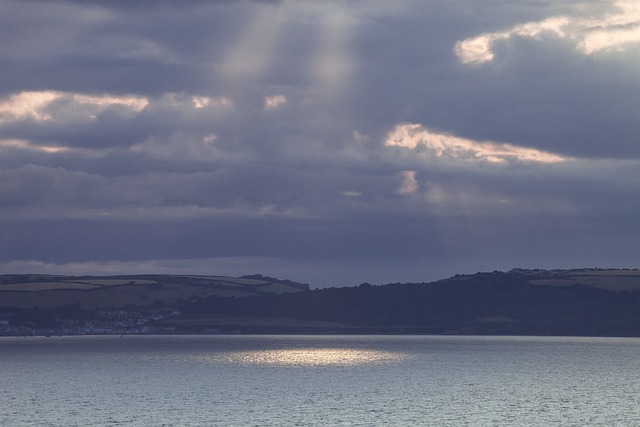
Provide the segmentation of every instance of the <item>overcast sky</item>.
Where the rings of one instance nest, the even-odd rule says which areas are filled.
[[[58,1],[0,0],[0,271],[72,274],[168,273],[235,275],[259,273],[326,286],[434,280],[456,274],[517,268],[640,267],[640,2],[634,0],[233,1]]]

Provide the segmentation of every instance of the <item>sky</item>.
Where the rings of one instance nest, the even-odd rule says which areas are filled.
[[[464,0],[242,1],[153,0],[127,1],[0,0],[0,273],[103,274],[145,273],[239,275],[259,273],[324,286],[433,281],[460,273],[527,268],[638,268],[640,263],[640,3],[636,0]]]

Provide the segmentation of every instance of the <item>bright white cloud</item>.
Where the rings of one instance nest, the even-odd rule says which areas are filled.
[[[636,0],[622,0],[615,3],[620,13],[607,15],[602,21],[597,19],[584,21],[584,25],[588,30],[579,43],[579,48],[586,54],[592,54],[600,51],[617,50],[622,50],[626,45],[634,43],[640,43],[640,3]]]
[[[55,101],[67,101],[76,105],[91,116],[112,106],[120,106],[138,112],[145,108],[150,103],[146,97],[130,96],[98,95],[90,95],[79,93],[52,91],[27,91],[13,95],[7,99],[0,100],[0,123],[24,119],[33,119],[39,121],[46,121],[52,119],[50,108]]]
[[[149,103],[148,99],[144,97],[132,96],[119,96],[105,95],[97,96],[74,93],[70,95],[72,100],[80,104],[84,104],[93,105],[101,107],[109,107],[115,105],[123,106],[137,112],[143,110]],[[61,93],[60,97],[64,97],[64,93]]]
[[[416,171],[411,171],[403,171],[400,173],[402,180],[401,184],[397,191],[399,194],[406,195],[415,193],[418,189],[418,182],[416,178]]]
[[[494,54],[492,49],[493,45],[496,41],[505,40],[513,36],[517,36],[533,38],[538,38],[544,33],[551,33],[563,38],[566,34],[564,29],[569,22],[569,19],[565,17],[554,17],[543,21],[526,23],[517,25],[506,31],[490,33],[486,33],[456,43],[454,50],[459,59],[464,63],[481,63],[490,61],[494,59]]]
[[[398,125],[389,133],[385,142],[385,146],[395,146],[410,149],[424,148],[435,157],[458,159],[470,161],[480,161],[493,163],[522,162],[557,163],[565,161],[569,158],[558,155],[530,148],[520,147],[514,145],[489,141],[476,141],[430,130],[420,124],[403,123]]]
[[[576,17],[562,16],[555,16],[541,21],[519,24],[502,31],[485,33],[457,42],[454,48],[454,52],[462,63],[469,64],[478,64],[492,61],[495,57],[493,48],[496,42],[507,40],[513,36],[538,39],[544,34],[551,34],[563,39],[568,39],[575,43],[577,49],[587,56],[602,51],[623,50],[630,44],[640,43],[640,3],[636,0],[619,0],[614,2],[616,12],[588,19]]]
[[[50,115],[43,111],[47,105],[59,97],[59,92],[46,91],[44,92],[24,92],[14,95],[7,99],[0,101],[0,123],[23,118],[31,118],[39,121],[51,119]]]
[[[265,97],[264,102],[264,108],[267,109],[273,109],[278,107],[286,103],[287,102],[287,98],[285,95],[279,94],[278,95],[274,95]]]
[[[202,142],[205,144],[211,144],[218,140],[218,136],[212,133],[210,133],[203,137]]]
[[[208,107],[211,103],[211,98],[207,97],[195,96],[192,99],[193,104],[196,109],[204,108]]]
[[[66,147],[62,147],[46,145],[35,145],[26,140],[18,139],[0,139],[0,149],[15,149],[31,151],[37,151],[45,153],[49,153],[53,154],[67,151],[70,150]]]
[[[225,97],[214,98],[205,96],[193,96],[191,99],[194,108],[197,109],[210,108],[219,109],[230,108],[233,104],[231,100]],[[177,104],[181,103],[178,100],[179,96],[175,94],[171,94],[174,98],[173,102]]]
[[[49,91],[35,91],[31,92],[22,92],[0,100],[0,123],[4,123],[28,119],[39,121],[50,121],[63,116],[65,120],[81,120],[94,119],[101,113],[112,107],[120,107],[134,114],[138,113],[152,104],[159,105],[168,105],[174,108],[184,109],[190,105],[196,110],[205,109],[211,109],[217,111],[227,110],[233,107],[233,102],[227,97],[188,96],[183,93],[166,93],[154,100],[135,95],[121,96],[107,94],[99,95],[93,95],[71,92]],[[276,103],[282,100],[276,99]]]

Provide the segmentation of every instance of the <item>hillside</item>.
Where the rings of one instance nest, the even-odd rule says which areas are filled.
[[[607,270],[608,274],[602,274],[602,270],[542,271],[513,270],[507,273],[500,272],[459,275],[433,283],[393,284],[378,286],[363,284],[357,287],[323,289],[297,294],[257,298],[225,300],[217,297],[208,298],[183,308],[190,316],[211,319],[211,313],[223,318],[282,318],[336,323],[333,332],[384,333],[571,335],[617,335],[640,336],[640,291],[620,289],[617,277],[623,275],[628,278],[627,287],[636,287],[640,281],[639,271]],[[590,285],[566,283],[576,277],[589,278]],[[261,332],[257,326],[250,331]]]
[[[366,283],[353,287],[308,290],[306,285],[259,276],[232,278],[213,276],[135,276],[64,278],[52,276],[33,276],[27,281],[17,283],[5,275],[0,286],[0,321],[5,316],[5,331],[28,333],[313,333],[562,335],[640,336],[640,272],[636,270],[533,270],[515,269],[510,271],[461,275],[430,283],[399,283],[375,286]],[[34,301],[44,300],[47,294],[60,299],[38,307]],[[6,297],[17,298],[21,294],[21,305],[8,306]]]
[[[77,305],[86,310],[132,306],[170,306],[181,301],[194,301],[211,296],[228,297],[241,297],[305,291],[309,289],[308,285],[259,275],[235,277],[192,275],[130,275],[108,276],[67,276],[45,275],[1,275],[0,280],[0,307],[53,309],[67,305]]]
[[[640,291],[640,271],[635,269],[600,269],[594,268],[592,269],[556,270],[537,270],[517,269],[511,270],[511,273],[516,273],[530,278],[530,283],[539,285],[562,286],[568,286],[581,285],[604,289],[612,291]]]

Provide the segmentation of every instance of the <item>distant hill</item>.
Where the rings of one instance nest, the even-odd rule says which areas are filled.
[[[317,332],[334,333],[472,334],[640,336],[640,272],[636,270],[606,270],[590,269],[554,271],[517,269],[509,272],[478,273],[471,275],[458,275],[438,282],[403,284],[399,283],[376,286],[365,283],[356,287],[320,289],[294,294],[242,299],[206,298],[182,308],[191,320],[200,319],[203,325],[223,325],[218,319],[224,319],[224,325],[241,324],[236,330],[259,333],[265,330],[277,331],[278,319],[294,319],[300,322],[326,322],[323,327],[315,328]],[[282,331],[295,330],[282,324]]]
[[[84,309],[117,308],[129,305],[142,306],[156,305],[161,306],[175,304],[181,301],[194,301],[211,296],[228,297],[241,297],[305,291],[309,289],[309,285],[259,275],[236,277],[195,275],[138,275],[92,276],[24,275],[1,275],[0,280],[0,307],[52,309],[64,305],[78,305]]]
[[[4,334],[107,333],[354,333],[377,334],[467,334],[640,336],[640,272],[636,270],[586,269],[564,270],[515,269],[510,271],[459,275],[432,283],[398,283],[375,286],[365,283],[358,286],[309,290],[308,285],[257,275],[239,277],[146,275],[97,277],[35,276],[0,276],[0,322],[4,322]]]

